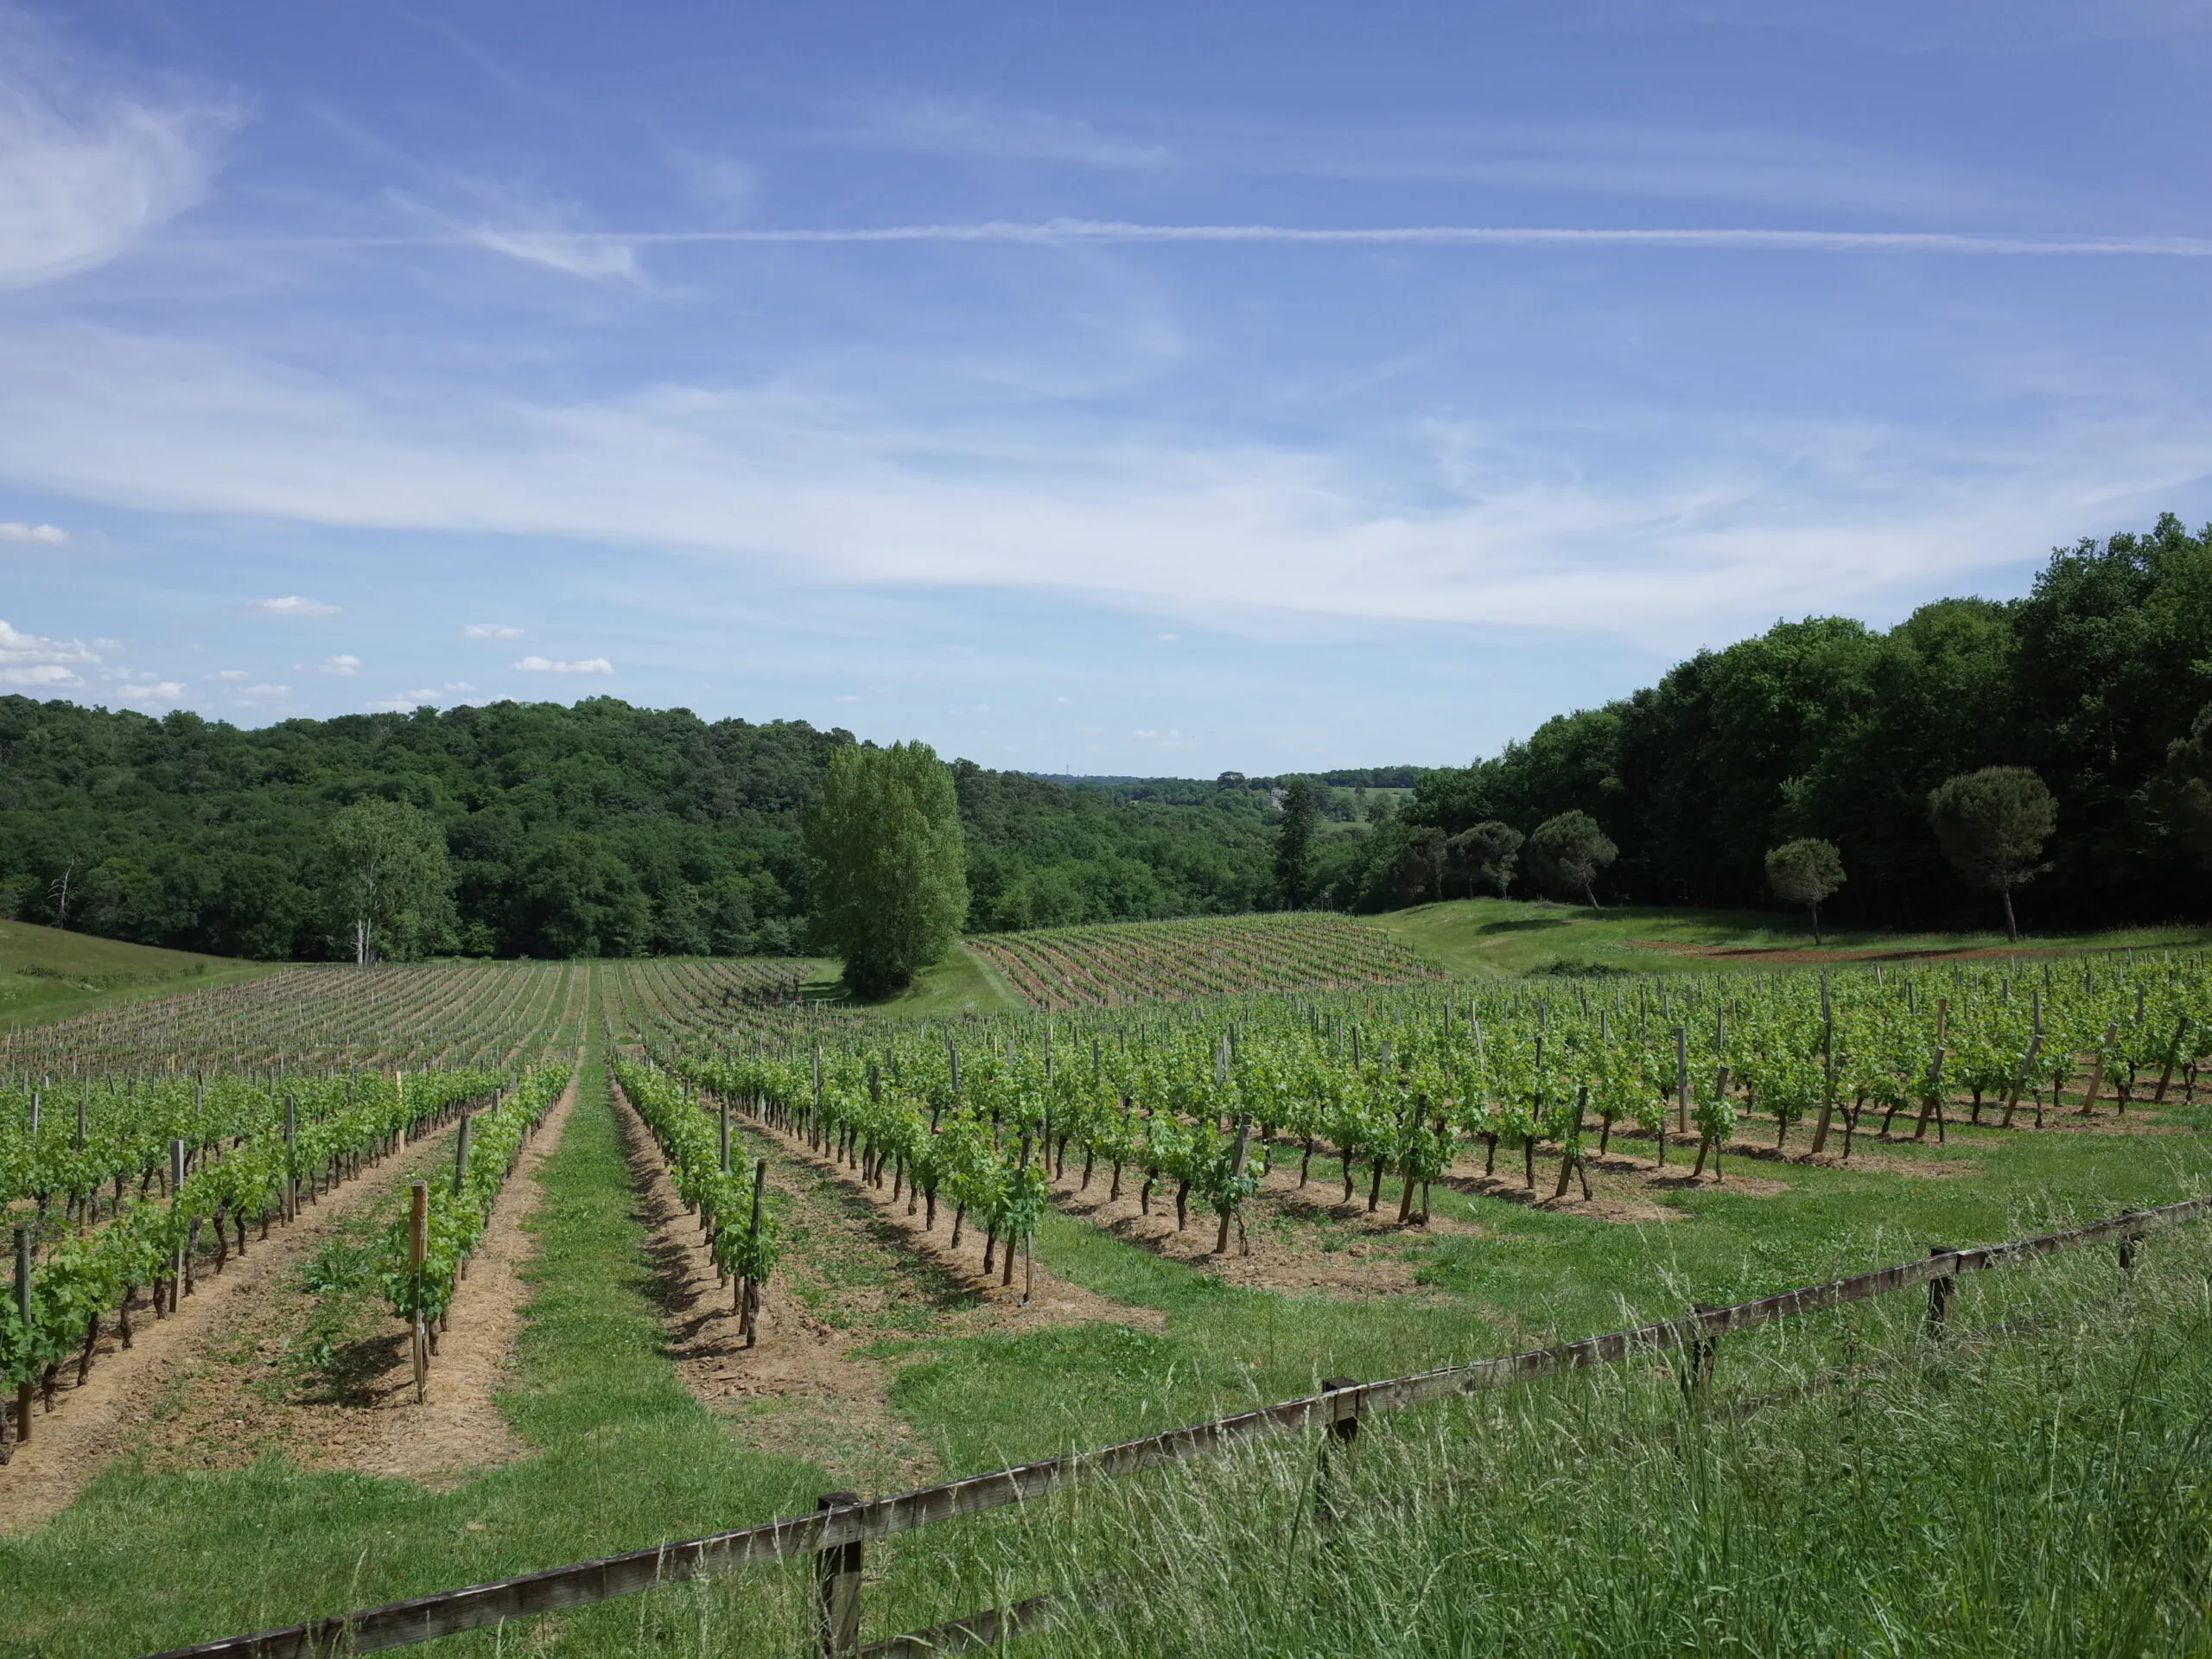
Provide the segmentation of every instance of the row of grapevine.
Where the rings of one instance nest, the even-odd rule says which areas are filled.
[[[418,1399],[424,1386],[424,1369],[435,1351],[455,1292],[524,1146],[557,1101],[574,1071],[571,1065],[545,1065],[526,1071],[511,1089],[498,1089],[489,1109],[463,1114],[456,1140],[451,1179],[415,1183],[403,1210],[386,1228],[378,1276],[393,1313],[409,1325],[415,1341]]]
[[[331,964],[293,966],[247,983],[152,998],[0,1035],[0,1078],[167,1074],[204,1069],[238,1073],[482,1065],[502,1070],[535,1059],[577,1015],[582,974],[563,963],[449,963],[362,967]]]
[[[749,1176],[732,1168],[728,1111],[711,1128],[697,1108],[696,1091],[655,1068],[629,1061],[616,1063],[616,1084],[654,1136],[680,1198],[708,1231],[709,1253],[723,1281],[734,1283],[734,1308],[747,1347],[756,1343],[761,1297],[781,1252],[779,1217],[766,1192],[766,1161],[757,1164]]]
[[[1046,1011],[1266,990],[1406,983],[1442,978],[1438,970],[1379,929],[1342,915],[1293,912],[1073,927],[979,937],[969,942],[1033,1005]]]
[[[0,1166],[11,1186],[16,1274],[13,1294],[0,1310],[0,1375],[16,1388],[16,1433],[28,1435],[34,1391],[52,1408],[60,1369],[74,1355],[81,1383],[97,1348],[102,1319],[113,1309],[124,1345],[130,1345],[130,1303],[141,1288],[149,1290],[156,1318],[189,1291],[206,1243],[220,1274],[233,1247],[243,1255],[249,1230],[292,1212],[299,1201],[389,1152],[501,1082],[497,1072],[456,1071],[298,1081],[280,1102],[236,1079],[148,1085],[131,1096],[129,1116],[104,1113],[97,1137],[89,1109],[68,1116],[66,1141],[32,1108],[0,1133]],[[132,1194],[127,1179],[157,1155],[166,1158],[159,1196],[149,1196],[144,1175]],[[0,1411],[0,1462],[9,1454],[7,1422]],[[112,1178],[113,1198],[103,1200],[101,1184]]]
[[[1370,1210],[1395,1176],[1402,1218],[1426,1210],[1426,1187],[1471,1151],[1494,1173],[1503,1148],[1535,1187],[1538,1154],[1556,1157],[1560,1194],[1619,1133],[1648,1137],[1663,1163],[1672,1138],[1695,1142],[1694,1173],[1714,1167],[1748,1113],[1768,1118],[1778,1148],[1799,1122],[1813,1123],[1813,1150],[1851,1152],[1870,1111],[1887,1135],[1904,1112],[1917,1135],[1960,1111],[2010,1127],[2022,1103],[2082,1114],[2195,1097],[2198,1069],[2212,1052],[2212,976],[2201,957],[1962,968],[1573,983],[1245,998],[1131,1010],[908,1026],[793,1018],[780,1030],[636,1032],[636,1042],[682,1078],[771,1115],[931,1201],[949,1179],[988,1226],[1020,1230],[1001,1197],[1019,1184],[1033,1144],[1054,1162],[1141,1171],[1147,1185],[1172,1185],[1179,1217],[1192,1198],[1220,1216],[1223,1248],[1250,1182],[1240,1150],[1255,1130],[1262,1160],[1296,1154],[1303,1182],[1317,1147],[1341,1157],[1347,1202],[1363,1167]]]

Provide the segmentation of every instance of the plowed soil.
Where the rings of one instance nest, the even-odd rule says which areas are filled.
[[[234,1254],[220,1274],[200,1269],[194,1294],[181,1299],[178,1313],[156,1321],[143,1294],[132,1299],[133,1346],[123,1350],[113,1316],[105,1319],[91,1373],[82,1388],[74,1385],[75,1364],[65,1366],[55,1412],[35,1416],[33,1437],[0,1471],[0,1535],[26,1532],[66,1507],[109,1459],[143,1440],[179,1387],[231,1340],[229,1333],[271,1317],[268,1310],[317,1249],[346,1220],[378,1200],[415,1161],[435,1157],[453,1134],[449,1124],[301,1209],[297,1220],[272,1226],[268,1240],[252,1240],[243,1259]]]
[[[286,1362],[311,1315],[314,1297],[298,1272],[280,1283],[270,1300],[216,1338],[200,1365],[177,1382],[147,1440],[149,1469],[182,1470],[239,1466],[273,1451],[307,1468],[416,1478],[442,1491],[489,1466],[527,1454],[529,1448],[509,1427],[496,1400],[511,1378],[526,1287],[520,1275],[534,1248],[528,1226],[543,1196],[534,1173],[557,1147],[575,1101],[574,1079],[524,1148],[449,1309],[423,1404],[415,1401],[410,1345],[404,1324],[378,1306],[327,1364],[304,1370]],[[450,1152],[442,1146],[419,1163],[442,1166]],[[397,1174],[381,1189],[388,1193],[418,1167]]]

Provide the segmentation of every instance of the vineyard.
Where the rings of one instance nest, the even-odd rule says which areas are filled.
[[[0,1041],[0,1183],[16,1259],[0,1337],[5,1380],[0,1587],[39,1654],[137,1652],[805,1510],[843,1475],[854,1436],[907,1434],[923,1466],[952,1477],[1309,1393],[1323,1376],[1408,1373],[1820,1279],[1888,1259],[2196,1196],[2212,1179],[2196,1128],[2212,1056],[2212,964],[2191,951],[1638,977],[1445,981],[1356,924],[1295,917],[1026,935],[1029,1012],[918,1020],[804,1001],[802,963],[686,961],[303,969],[29,1028]],[[870,1620],[912,1630],[1160,1538],[1141,1504],[966,1522],[871,1556]],[[750,1599],[703,1588],[556,1617],[535,1638],[555,1652],[797,1651],[810,1615],[757,1580]],[[1913,1328],[1867,1311],[1734,1351],[1746,1399],[1915,1347]],[[511,1447],[421,1488],[395,1445],[488,1421]],[[2063,1322],[2100,1298],[2081,1274],[1981,1293],[1991,1317]],[[175,1529],[185,1478],[211,1516],[315,1515],[241,1571],[235,1525]],[[1368,1430],[1379,1479],[1414,1480],[1420,1454],[1459,1460],[1442,1427]],[[1147,1491],[1230,1548],[1200,1484]],[[1666,1411],[1646,1378],[1602,1409],[1622,1421]],[[128,1479],[90,1478],[134,1443],[160,1452]],[[1289,1475],[1266,1460],[1220,1476],[1271,1491]],[[1548,1452],[1490,1419],[1451,1431]],[[1184,1638],[1140,1618],[1154,1651]]]
[[[1307,912],[1041,930],[977,938],[969,946],[991,963],[1033,1007],[1046,1010],[1122,1006],[1262,991],[1399,984],[1441,978],[1440,972],[1381,931],[1347,917]]]

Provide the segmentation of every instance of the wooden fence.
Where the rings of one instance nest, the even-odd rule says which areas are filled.
[[[1327,1428],[1338,1443],[1352,1440],[1363,1417],[1669,1350],[1685,1350],[1694,1376],[1709,1372],[1717,1338],[1776,1322],[1924,1286],[1929,1333],[1942,1336],[1958,1275],[2080,1248],[2116,1243],[2122,1267],[2133,1266],[2136,1241],[2147,1233],[2212,1215],[2212,1198],[2188,1200],[2006,1243],[1934,1251],[1922,1259],[1734,1306],[1700,1307],[1681,1318],[1521,1353],[1368,1383],[1331,1378],[1319,1394],[1169,1432],[872,1500],[846,1491],[824,1495],[814,1513],[294,1625],[167,1651],[150,1659],[188,1659],[215,1655],[287,1659],[383,1650],[759,1565],[816,1556],[815,1640],[820,1659],[885,1659],[975,1650],[1046,1624],[1065,1610],[1046,1597],[862,1647],[858,1639],[863,1551],[867,1543],[942,1522],[1038,1499],[1078,1481],[1122,1478],[1268,1437]]]

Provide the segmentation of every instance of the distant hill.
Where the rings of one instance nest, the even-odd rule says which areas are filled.
[[[170,950],[19,922],[0,922],[0,1027],[77,1013],[138,996],[234,982],[269,970],[264,966],[198,954]]]

